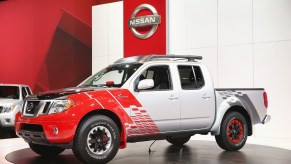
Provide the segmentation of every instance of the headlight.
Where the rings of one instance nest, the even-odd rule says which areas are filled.
[[[63,112],[67,110],[73,106],[75,105],[75,101],[70,99],[66,100],[55,100],[49,111],[49,114],[51,114]]]
[[[12,105],[10,106],[3,106],[2,111],[1,109],[0,113],[8,113],[14,110],[14,106]]]

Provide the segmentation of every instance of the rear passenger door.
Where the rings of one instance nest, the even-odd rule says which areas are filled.
[[[204,77],[202,72],[202,68],[198,65],[178,65],[177,68],[179,73],[181,92],[180,90],[181,112],[181,129],[184,130],[202,129],[207,128],[212,124],[214,118],[215,112],[215,101],[212,80],[209,75]]]

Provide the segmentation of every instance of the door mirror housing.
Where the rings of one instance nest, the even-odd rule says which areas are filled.
[[[145,80],[141,80],[138,84],[138,90],[142,90],[147,89],[154,87],[154,83],[153,79],[143,79]]]

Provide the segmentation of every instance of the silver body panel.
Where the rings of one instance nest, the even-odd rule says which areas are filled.
[[[220,129],[220,125],[225,114],[232,106],[241,106],[247,111],[251,118],[252,124],[262,123],[266,115],[267,111],[264,105],[263,94],[265,90],[259,89],[258,90],[252,89],[219,89],[215,90],[213,84],[212,78],[206,66],[196,61],[178,61],[161,60],[157,61],[146,61],[130,78],[122,87],[130,90],[137,99],[147,111],[159,129],[161,133],[193,131],[200,133],[199,131],[203,132],[208,131],[215,135],[219,134]],[[168,65],[170,69],[173,89],[169,91],[140,91],[138,92],[134,90],[134,82],[144,70],[152,66],[156,66],[158,65]],[[205,84],[202,88],[195,90],[182,90],[177,65],[191,65],[200,67],[204,78]],[[127,111],[129,115],[133,113],[132,111]],[[170,97],[175,97],[175,99],[170,100]]]

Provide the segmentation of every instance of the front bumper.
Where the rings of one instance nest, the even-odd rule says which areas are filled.
[[[18,135],[21,137],[27,142],[31,143],[44,144],[44,145],[49,144],[49,143],[46,138],[45,134],[42,132],[35,132],[24,130],[20,130],[19,132],[18,130]]]
[[[33,143],[43,145],[56,146],[68,149],[71,149],[72,147],[73,142],[67,143],[50,143],[47,139],[44,133],[42,132],[33,132],[24,130],[20,130],[18,133],[18,135],[22,138],[27,142],[29,143]]]
[[[12,112],[8,112],[10,113],[1,113],[0,116],[0,128],[14,128],[14,126],[15,114]]]
[[[78,122],[71,119],[61,119],[55,115],[38,116],[37,118],[23,117],[17,115],[16,118],[15,127],[16,133],[19,137],[24,138],[26,142],[30,142],[40,144],[46,144],[44,145],[53,144],[66,144],[72,142],[78,123]]]
[[[270,115],[266,115],[262,122],[264,124],[269,123],[271,119],[271,116]]]

